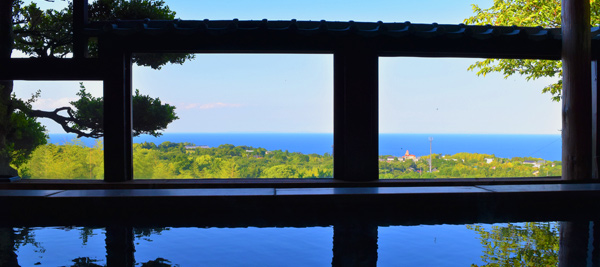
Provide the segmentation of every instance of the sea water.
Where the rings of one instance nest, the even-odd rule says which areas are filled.
[[[410,154],[418,156],[428,155],[430,151],[429,137],[433,138],[431,143],[432,153],[439,154],[455,154],[461,152],[488,154],[503,158],[524,157],[532,157],[555,161],[561,161],[562,145],[560,135],[478,134],[379,134],[379,155],[402,156],[408,150]],[[237,146],[241,145],[264,148],[268,150],[278,150],[308,154],[314,153],[321,154],[333,152],[333,134],[329,133],[166,133],[159,137],[144,135],[134,138],[135,143],[151,142],[157,144],[169,141],[177,143],[185,142],[197,145],[207,145],[211,147],[217,147],[222,144],[232,144]],[[49,142],[55,144],[62,144],[72,141],[76,136],[72,134],[50,134]],[[81,141],[88,146],[94,146],[96,141],[89,138],[82,138]]]

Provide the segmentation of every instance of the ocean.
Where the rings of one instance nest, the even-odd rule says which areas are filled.
[[[554,161],[560,161],[562,150],[561,135],[481,134],[379,134],[379,155],[385,155],[402,156],[407,150],[412,154],[419,156],[428,155],[430,146],[429,137],[433,137],[432,146],[432,152],[438,154],[453,154],[461,152],[489,154],[504,158],[521,157],[534,157]],[[245,145],[255,147],[262,147],[269,150],[285,150],[307,154],[315,153],[319,154],[332,153],[333,134],[321,133],[166,133],[157,138],[145,135],[133,138],[135,143],[151,142],[157,144],[168,141],[173,142],[186,142],[198,145],[207,145],[211,147],[216,147],[222,144]],[[62,144],[72,141],[76,136],[72,134],[49,134],[49,142],[55,144]],[[95,139],[81,138],[82,142],[89,147],[95,145]]]

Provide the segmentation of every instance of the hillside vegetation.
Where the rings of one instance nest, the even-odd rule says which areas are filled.
[[[329,154],[307,154],[278,150],[269,151],[263,148],[226,144],[213,148],[202,147],[187,143],[165,142],[159,145],[152,143],[133,144],[134,179],[179,179],[202,178],[333,178],[333,156]],[[561,176],[561,165],[559,161],[552,162],[537,158],[499,158],[491,155],[472,153],[458,153],[453,155],[433,154],[432,172],[429,172],[429,156],[424,156],[414,160],[387,156],[380,156],[379,178],[413,179],[417,178],[467,178]],[[19,173],[22,178],[67,179],[104,179],[103,145],[99,140],[94,147],[87,147],[81,141],[75,140],[64,145],[47,144],[39,147],[33,152],[30,160],[19,167]]]

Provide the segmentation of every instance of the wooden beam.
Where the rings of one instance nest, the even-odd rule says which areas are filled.
[[[50,58],[46,59],[40,58],[13,58],[9,59],[0,60],[0,80],[74,80],[78,81],[85,80],[102,80],[103,78],[101,67],[100,60],[96,59],[83,59],[79,60],[75,59]]]
[[[562,158],[562,177],[566,180],[586,180],[592,178],[592,119],[591,60],[590,15],[590,4],[588,0],[562,0],[562,56],[563,64],[562,123],[563,127],[562,132],[563,153]]]
[[[344,49],[334,53],[334,178],[349,181],[369,181],[378,179],[378,57],[375,51],[364,48]]]
[[[354,43],[368,42],[372,47],[376,47],[377,53],[384,56],[450,57],[473,58],[507,58],[548,59],[557,60],[561,58],[561,39],[550,39],[539,41],[525,38],[484,40],[478,40],[470,38],[459,38],[455,39],[439,37],[428,38],[412,37],[397,38],[389,36],[384,36],[369,38],[352,38],[345,36],[326,35],[320,36],[292,36],[281,31],[281,33],[271,33],[266,37],[247,34],[216,35],[204,34],[193,35],[171,34],[160,34],[154,35],[148,34],[126,35],[108,34],[104,37],[98,38],[114,38],[119,41],[115,44],[121,46],[125,50],[142,53],[168,52],[173,53],[179,52],[198,53],[333,53],[338,47]]]

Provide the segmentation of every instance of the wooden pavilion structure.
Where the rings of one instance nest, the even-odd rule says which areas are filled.
[[[222,216],[208,223],[231,226],[236,219],[222,212],[240,212],[251,219],[270,217],[285,207],[287,220],[279,216],[274,225],[284,222],[293,224],[299,213],[315,218],[331,218],[342,213],[367,214],[391,224],[408,220],[383,216],[383,212],[402,211],[413,218],[410,223],[434,222],[438,223],[487,220],[568,219],[598,220],[597,215],[576,211],[573,206],[589,211],[599,207],[600,188],[597,184],[600,147],[597,118],[598,110],[598,83],[600,52],[600,28],[590,28],[589,0],[563,0],[563,29],[547,29],[536,27],[481,26],[371,22],[287,21],[208,21],[159,21],[147,20],[90,22],[87,18],[87,0],[74,0],[74,55],[70,59],[0,58],[0,80],[100,80],[104,82],[105,178],[103,182],[76,182],[24,181],[0,185],[0,202],[10,216],[4,223],[78,223],[83,218],[101,224],[105,218],[119,218],[122,222],[139,223],[141,219],[160,220],[151,213],[157,209],[168,213],[173,218],[188,216],[189,212],[210,212]],[[334,179],[322,181],[213,181],[206,183],[180,181],[166,182],[133,181],[132,141],[131,78],[132,54],[154,52],[214,53],[326,53],[334,56]],[[564,60],[563,94],[563,180],[487,180],[424,182],[378,181],[378,58],[385,56],[515,58]],[[573,248],[588,245],[587,241],[600,234],[599,226],[565,225],[565,232],[571,231],[576,238],[564,240]],[[98,38],[100,55],[96,58],[87,57],[87,39]],[[575,258],[563,255],[565,267]],[[416,201],[420,203],[418,209],[404,204]],[[24,208],[35,210],[36,215],[23,213]],[[4,15],[10,6],[1,5]],[[248,215],[248,209],[259,215]],[[598,261],[599,249],[593,258]],[[588,239],[580,239],[582,232]]]
[[[104,85],[105,111],[105,182],[132,181],[131,57],[133,53],[173,52],[198,53],[326,53],[334,55],[334,113],[335,179],[346,181],[372,181],[378,179],[377,149],[378,145],[378,57],[391,56],[497,58],[563,59],[565,66],[563,124],[563,180],[591,180],[598,152],[591,142],[597,143],[597,125],[593,119],[597,111],[597,99],[592,99],[597,74],[591,72],[591,65],[596,66],[600,54],[598,48],[600,28],[591,29],[583,20],[589,21],[589,7],[569,8],[572,1],[565,1],[564,29],[551,29],[524,27],[451,25],[373,22],[283,21],[258,20],[254,21],[189,21],[185,20],[163,21],[146,20],[89,22],[87,18],[87,1],[74,1],[74,56],[68,59],[56,58],[0,59],[0,79],[53,80],[102,80]],[[99,55],[96,59],[87,57],[87,40],[92,37],[99,39]],[[574,66],[583,67],[573,72]]]

